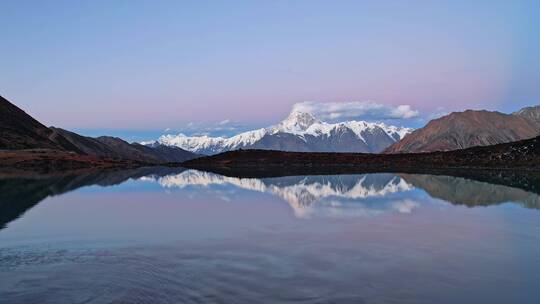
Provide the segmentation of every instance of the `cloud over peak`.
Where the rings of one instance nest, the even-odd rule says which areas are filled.
[[[389,106],[370,101],[335,102],[319,102],[308,101],[294,104],[292,111],[305,112],[310,113],[319,118],[325,120],[378,120],[401,119],[409,119],[419,117],[419,112],[408,105]]]

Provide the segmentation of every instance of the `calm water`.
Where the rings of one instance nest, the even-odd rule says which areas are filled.
[[[45,179],[0,179],[0,303],[363,303],[540,303],[540,196],[526,187],[517,188],[446,176],[391,174],[286,177],[257,179],[251,178],[240,179],[192,170],[144,169],[105,174],[96,174]]]

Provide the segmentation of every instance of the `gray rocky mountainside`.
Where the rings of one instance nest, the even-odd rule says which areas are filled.
[[[431,121],[424,127],[416,130],[406,136],[386,149],[384,153],[404,153],[446,151],[461,149],[476,146],[485,146],[522,140],[532,138],[540,135],[540,106],[526,108],[511,114],[506,114],[498,112],[469,110],[462,112],[455,112]]]
[[[527,107],[520,109],[520,110],[513,113],[513,115],[515,115],[526,118],[527,119],[534,122],[540,123],[540,106],[529,106],[531,107]]]

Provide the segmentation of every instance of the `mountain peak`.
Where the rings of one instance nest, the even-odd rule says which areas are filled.
[[[516,112],[515,112],[511,114],[516,115],[535,122],[540,122],[540,105],[535,105],[537,106],[531,106],[523,108]]]
[[[538,136],[540,129],[540,114],[537,108],[531,107],[509,115],[501,112],[481,110],[468,110],[461,112],[454,112],[445,116],[432,120],[425,126],[386,149],[385,153],[413,153],[457,150],[477,146],[485,146],[522,140]]]
[[[321,121],[317,120],[311,113],[299,111],[297,110],[293,110],[286,119],[280,122],[277,127],[280,131],[291,132],[299,132],[307,130],[310,126],[316,123],[321,123]]]

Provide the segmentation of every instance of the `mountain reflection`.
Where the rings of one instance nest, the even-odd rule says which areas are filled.
[[[179,168],[161,168],[157,167],[107,172],[96,172],[84,174],[69,174],[33,177],[8,177],[0,178],[0,229],[49,196],[60,195],[89,185],[109,186],[118,185],[130,179],[146,182],[158,183],[161,187],[171,189],[182,189],[193,186],[198,191],[210,191],[216,187],[224,186],[244,190],[265,193],[278,197],[289,204],[297,217],[332,217],[376,215],[385,212],[410,213],[421,205],[416,198],[423,192],[412,191],[416,189],[422,190],[430,196],[450,203],[472,207],[494,205],[509,202],[518,204],[526,208],[540,209],[540,197],[537,190],[537,178],[526,175],[502,175],[491,172],[475,178],[469,174],[467,178],[439,175],[415,174],[387,174],[299,176],[263,178],[251,178],[229,177],[213,173]]]
[[[159,167],[153,167],[149,168],[142,168],[114,171],[105,171],[92,172],[81,174],[52,174],[48,176],[36,175],[38,176],[8,177],[0,178],[0,229],[4,228],[7,223],[18,218],[28,210],[33,207],[46,198],[66,193],[82,187],[96,185],[104,187],[118,185],[130,179],[138,178],[149,175],[156,176],[163,176],[169,174],[176,174],[185,170],[183,169]]]
[[[494,205],[509,202],[515,203],[527,208],[540,209],[540,195],[518,188],[501,185],[492,184],[463,178],[458,178],[449,176],[433,175],[405,174],[400,174],[401,178],[414,187],[422,189],[432,197],[444,200],[453,204],[471,206],[469,207]]]
[[[386,211],[396,211],[402,213],[408,213],[419,205],[412,200],[394,195],[411,190],[413,187],[404,181],[401,177],[391,174],[348,175],[326,176],[301,176],[270,178],[243,178],[229,177],[207,172],[192,170],[188,170],[178,174],[161,177],[154,179],[162,186],[168,188],[182,188],[190,186],[200,186],[209,187],[217,185],[229,185],[241,189],[273,194],[281,198],[289,204],[297,217],[326,216],[346,216],[373,215]]]
[[[508,202],[515,203],[527,208],[540,208],[540,195],[514,186],[523,184],[523,176],[519,175],[520,180],[511,180],[506,176],[502,181],[510,183],[513,187],[465,178],[440,175],[412,174],[391,174],[385,173],[357,175],[337,175],[301,176],[266,178],[245,178],[229,177],[213,173],[194,170],[189,170],[176,174],[151,179],[166,188],[182,188],[190,186],[200,186],[209,187],[219,185],[230,185],[238,188],[276,195],[288,203],[297,217],[324,216],[344,216],[373,215],[389,211],[408,213],[419,206],[413,195],[406,193],[417,187],[432,197],[458,205],[465,205],[470,207],[494,205]]]

